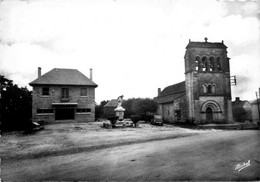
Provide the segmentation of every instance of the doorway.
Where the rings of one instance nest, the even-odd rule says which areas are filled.
[[[212,122],[213,120],[213,111],[211,107],[208,107],[206,110],[206,118],[207,122]]]

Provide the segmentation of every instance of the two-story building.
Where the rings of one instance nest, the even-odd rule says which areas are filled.
[[[95,89],[98,85],[92,81],[92,69],[90,69],[90,79],[76,69],[65,69],[55,68],[41,76],[41,68],[38,68],[38,78],[30,83],[28,84],[33,87],[32,121],[44,120],[46,122],[66,121],[89,122],[95,120]]]

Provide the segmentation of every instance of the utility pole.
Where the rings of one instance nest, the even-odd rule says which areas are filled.
[[[1,106],[2,100],[2,85],[0,82],[0,126],[2,126],[2,104]]]
[[[256,93],[256,99],[258,110],[258,118],[259,116],[258,121],[258,126],[260,126],[260,117],[259,104],[259,100],[257,92]]]

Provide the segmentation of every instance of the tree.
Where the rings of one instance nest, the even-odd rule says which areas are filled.
[[[1,129],[6,131],[7,130],[20,130],[25,129],[26,125],[30,122],[32,114],[32,92],[27,89],[26,87],[22,87],[20,88],[15,84],[13,84],[13,81],[6,78],[2,75],[0,75],[1,91]]]
[[[135,112],[136,112],[134,108],[134,103],[136,99],[135,98],[131,98],[127,100],[125,100],[123,101],[122,106],[124,109],[125,107],[125,117],[131,117],[129,116],[135,114]]]
[[[104,115],[104,107],[109,101],[104,100],[102,101],[101,101],[99,105],[96,105],[95,110],[95,117],[98,118],[105,116]]]
[[[233,115],[234,119],[238,122],[244,122],[246,120],[252,120],[252,111],[251,109],[249,110],[245,108],[241,107],[234,107],[232,108],[233,110]]]
[[[126,117],[129,117],[131,115],[143,115],[144,117],[148,115],[148,113],[153,113],[157,111],[158,106],[156,102],[152,99],[146,98],[130,98],[132,99],[125,100],[122,105],[126,109],[125,113]]]
[[[158,107],[157,103],[154,100],[147,98],[143,99],[137,99],[136,103],[135,101],[135,105],[134,107],[138,113],[142,113],[146,114],[149,113],[153,113],[157,111],[157,107]]]

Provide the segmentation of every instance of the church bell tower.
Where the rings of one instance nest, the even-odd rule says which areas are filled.
[[[196,42],[190,41],[186,47],[185,57],[185,78],[186,100],[188,108],[188,113],[187,119],[198,122],[203,123],[228,123],[232,122],[232,105],[231,94],[229,58],[227,56],[227,48],[224,44],[224,42],[209,42],[206,37],[204,42]]]

